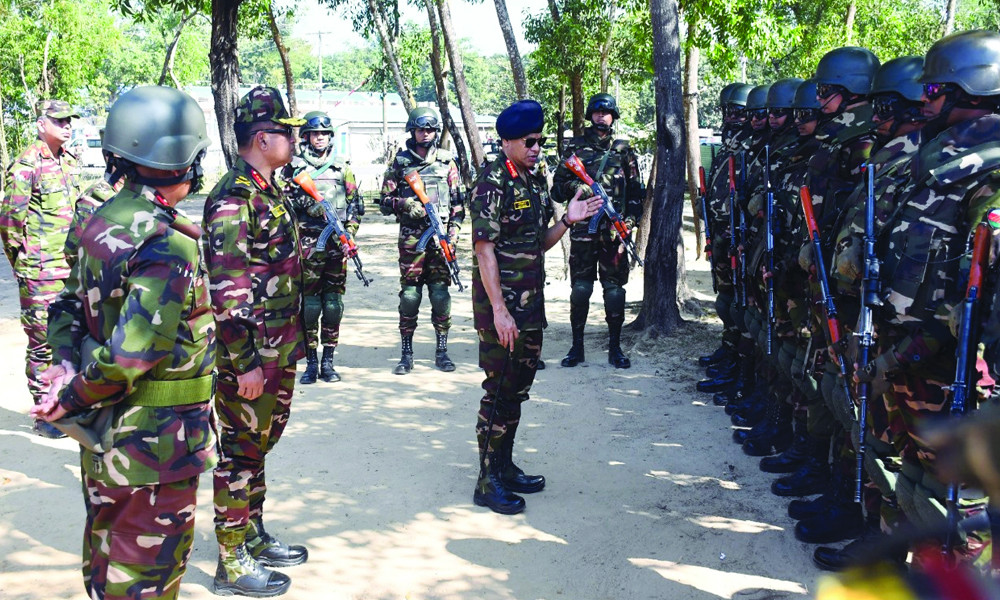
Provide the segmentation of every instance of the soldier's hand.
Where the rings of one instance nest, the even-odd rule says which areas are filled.
[[[341,243],[340,245],[341,251],[343,255],[345,261],[354,254],[351,247],[348,243]]]
[[[319,203],[314,203],[307,208],[307,214],[312,217],[318,217],[323,216],[325,219],[325,213],[323,205]]]
[[[583,199],[584,193],[584,188],[579,188],[567,206],[566,217],[572,224],[588,218],[594,215],[601,209],[603,202],[599,197],[593,196]],[[586,188],[586,192],[590,192],[589,188]]]
[[[254,400],[262,395],[264,386],[264,379],[262,367],[258,367],[249,372],[237,375],[238,391],[238,395],[248,400]]]
[[[419,219],[424,218],[427,214],[423,206],[419,201],[411,199],[406,199],[404,202],[404,207],[403,214],[412,219]]]
[[[502,346],[513,352],[515,340],[518,338],[518,331],[516,323],[505,306],[494,307],[494,323],[498,336],[498,340]]]
[[[32,408],[29,414],[34,418],[49,422],[54,421],[65,416],[68,412],[58,403],[61,392],[75,375],[76,371],[72,364],[65,361],[58,365],[54,365],[40,375],[41,380],[49,384],[48,390],[40,403]]]

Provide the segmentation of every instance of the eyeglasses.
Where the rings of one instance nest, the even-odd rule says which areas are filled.
[[[954,90],[954,85],[947,83],[925,83],[923,86],[923,92],[929,101],[933,101],[942,96]]]
[[[331,128],[331,120],[329,116],[324,115],[322,116],[317,116],[309,119],[306,124],[306,127],[311,128]]]
[[[772,116],[777,118],[786,117],[790,115],[793,109],[787,108],[769,108],[768,111],[769,116]]]
[[[817,84],[816,89],[817,98],[828,98],[833,95],[839,93],[843,95],[845,89],[841,86],[833,84]]]
[[[768,108],[760,108],[758,109],[751,109],[747,111],[751,119],[762,120],[767,118],[768,114]]]
[[[272,128],[270,129],[261,129],[255,130],[254,134],[255,133],[261,132],[281,135],[287,137],[292,137],[292,128]]]
[[[523,138],[525,148],[529,149],[533,148],[537,144],[542,147],[547,141],[547,137],[543,136],[538,137],[527,137]]]
[[[732,104],[728,104],[721,107],[724,116],[729,117],[733,117],[742,116],[745,112],[745,107],[740,105]]]
[[[793,110],[793,115],[796,122],[802,123],[806,123],[817,120],[819,111],[814,108],[801,108]]]

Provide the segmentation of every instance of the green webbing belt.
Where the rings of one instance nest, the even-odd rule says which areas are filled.
[[[214,374],[193,379],[179,380],[143,380],[137,381],[133,389],[133,393],[126,398],[125,402],[132,405],[146,407],[166,407],[188,405],[207,401],[213,398],[215,379]]]

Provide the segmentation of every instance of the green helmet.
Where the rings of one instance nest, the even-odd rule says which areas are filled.
[[[819,110],[821,106],[816,93],[816,81],[812,79],[808,79],[799,84],[795,92],[792,108],[797,109],[815,109]]]
[[[740,106],[745,106],[748,93],[752,87],[742,82],[735,82],[727,85],[720,91],[720,106],[723,107],[730,104],[734,104]]]
[[[770,88],[770,84],[763,85],[759,85],[751,89],[748,95],[746,103],[746,108],[750,110],[766,108],[766,103],[768,92]]]
[[[905,99],[920,103],[923,92],[923,87],[918,81],[923,68],[924,60],[919,56],[905,56],[890,60],[879,67],[872,82],[871,95],[890,93],[897,93]]]
[[[191,96],[174,88],[161,86],[142,86],[133,89],[119,97],[108,113],[102,147],[104,151],[118,156],[131,163],[161,170],[172,170],[183,169],[195,163],[210,144],[203,110]]]
[[[316,131],[321,132],[328,132],[332,133],[334,130],[332,126],[331,120],[328,114],[322,111],[311,111],[302,117],[307,121],[299,130],[299,135],[303,137],[310,132]]]
[[[842,47],[830,51],[823,56],[819,62],[814,78],[818,84],[836,85],[841,86],[851,93],[858,95],[867,95],[870,90],[873,77],[880,64],[878,58],[870,50],[859,47]]]
[[[595,110],[600,110],[609,112],[613,115],[614,119],[620,118],[620,115],[616,100],[612,95],[605,93],[599,93],[592,96],[589,100],[585,113],[585,118],[589,120]]]
[[[918,80],[921,84],[926,83],[952,83],[957,85],[967,93],[974,96],[992,96],[1000,94],[1000,34],[991,31],[975,30],[952,34],[935,42],[926,54],[923,70]]]
[[[439,133],[441,132],[441,125],[438,115],[433,109],[426,107],[418,107],[410,111],[405,128],[406,132],[411,132],[416,129],[433,128]]]
[[[766,97],[766,104],[767,108],[792,108],[794,105],[794,100],[795,94],[798,88],[803,81],[801,78],[785,78],[777,81],[769,87]]]

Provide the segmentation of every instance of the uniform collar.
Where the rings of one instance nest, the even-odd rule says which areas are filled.
[[[240,157],[235,164],[233,168],[241,173],[256,186],[258,190],[262,191],[269,192],[275,187],[273,180],[269,181],[262,176],[256,169]]]

